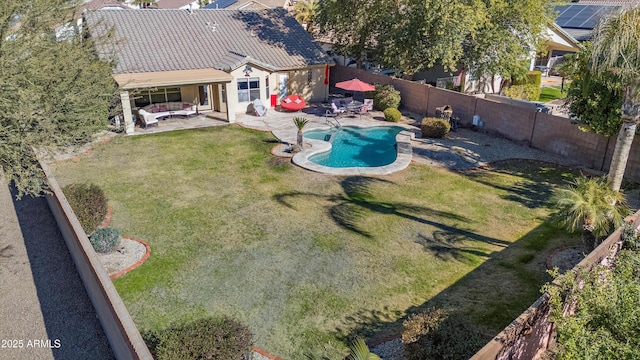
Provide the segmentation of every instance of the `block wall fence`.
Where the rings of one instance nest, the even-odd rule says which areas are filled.
[[[335,83],[356,78],[372,84],[392,84],[401,94],[401,108],[423,116],[435,116],[435,108],[445,105],[452,106],[455,116],[459,117],[462,126],[472,126],[473,115],[479,115],[483,125],[478,130],[506,138],[518,143],[550,153],[570,158],[573,162],[590,169],[604,172],[608,172],[616,141],[616,136],[606,137],[592,133],[583,132],[567,118],[539,112],[509,104],[503,104],[477,96],[473,96],[410,81],[372,73],[354,68],[336,65],[330,71],[330,86],[335,87]],[[634,141],[625,172],[625,179],[640,181],[640,142]]]
[[[75,265],[114,354],[117,359],[146,360],[154,360],[123,302],[105,270],[100,263],[85,233],[56,180],[51,174],[45,162],[39,162],[47,177],[51,193],[46,196],[47,202],[62,234]]]

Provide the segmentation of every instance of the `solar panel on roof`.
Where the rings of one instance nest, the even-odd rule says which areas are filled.
[[[556,19],[556,23],[563,28],[588,29],[593,29],[603,15],[618,8],[618,6],[600,5],[569,5],[565,6],[556,6],[554,10],[558,11],[558,16]]]
[[[204,9],[224,9],[237,2],[237,0],[217,0],[210,3],[211,4],[205,6]]]

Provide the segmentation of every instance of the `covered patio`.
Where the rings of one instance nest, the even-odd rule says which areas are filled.
[[[183,70],[155,72],[128,73],[113,75],[121,90],[120,96],[121,100],[126,134],[132,135],[136,132],[149,133],[175,130],[181,128],[190,128],[204,126],[212,121],[224,121],[228,122],[234,120],[234,113],[230,114],[227,106],[221,106],[222,101],[219,96],[210,96],[205,100],[211,105],[197,116],[185,118],[174,117],[158,122],[157,129],[136,129],[137,109],[135,99],[137,93],[145,90],[175,87],[180,88],[181,102],[197,105],[202,103],[201,95],[197,88],[204,86],[208,88],[208,93],[211,93],[210,89],[214,87],[224,87],[233,80],[232,76],[224,71],[213,69],[197,69],[193,70]],[[207,119],[210,112],[216,114]]]
[[[148,127],[146,128],[137,123],[132,135],[139,135],[159,133],[180,130],[202,128],[214,126],[226,125],[230,123],[225,118],[217,116],[220,113],[210,112],[200,113],[200,114],[188,117],[175,116],[166,118],[158,121],[157,126]]]

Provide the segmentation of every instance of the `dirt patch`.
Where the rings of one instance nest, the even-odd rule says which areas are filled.
[[[585,251],[583,247],[570,247],[568,248],[563,248],[556,251],[549,256],[547,260],[547,268],[550,269],[558,268],[559,273],[563,273],[571,269],[577,265],[586,256]]]

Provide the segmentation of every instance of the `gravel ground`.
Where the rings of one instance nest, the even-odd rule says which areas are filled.
[[[114,359],[105,335],[45,199],[25,197],[19,201],[15,201],[7,183],[0,177],[0,288],[3,292],[0,296],[0,359]]]
[[[126,269],[134,264],[146,254],[146,247],[142,243],[125,237],[121,239],[120,243],[116,248],[116,250],[106,253],[96,253],[100,262],[110,276],[118,272]]]
[[[519,145],[509,140],[466,129],[459,129],[455,132],[450,132],[447,139],[429,139],[417,138],[412,141],[414,161],[426,164],[453,169],[467,169],[485,165],[494,161],[509,159],[534,159],[572,166],[578,166],[578,164],[565,157],[558,156],[525,146]]]

